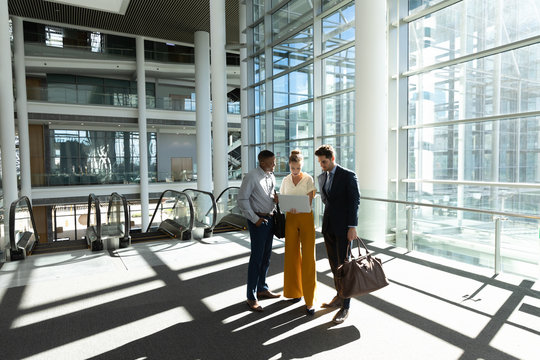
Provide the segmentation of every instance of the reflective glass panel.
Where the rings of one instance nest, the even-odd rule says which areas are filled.
[[[323,84],[324,93],[326,94],[354,87],[355,73],[355,48],[354,46],[324,59],[323,62],[324,71]]]
[[[309,20],[313,17],[313,2],[310,0],[291,0],[272,15],[272,32],[273,38],[280,37],[294,30],[301,24]]]
[[[520,112],[536,111],[540,110],[540,73],[537,69],[540,62],[540,43],[530,46],[479,59],[409,77],[409,124],[423,124],[444,121],[482,117]]]
[[[322,140],[323,144],[328,144],[333,146],[335,150],[336,163],[340,164],[340,165],[353,171],[355,170],[354,135],[344,136],[329,137]],[[317,161],[317,159],[314,160]]]
[[[355,30],[354,25],[355,11],[354,2],[325,17],[322,21],[322,50],[327,51],[345,44],[355,39]]]
[[[254,90],[254,101],[255,99],[254,113],[258,113],[264,111],[265,111],[265,93],[266,95],[265,88],[265,84],[261,84],[261,85],[255,87]]]
[[[313,58],[313,27],[309,27],[273,48],[273,74],[275,75],[283,71],[298,65],[308,60]]]
[[[264,47],[264,22],[261,22],[253,28],[253,54]]]
[[[281,180],[290,173],[288,161],[291,151],[296,149],[300,150],[304,158],[302,169],[302,171],[314,177],[314,157],[313,140],[302,140],[300,141],[295,141],[284,143],[274,144],[274,152],[276,156],[276,165],[274,173],[277,179]]]
[[[283,106],[309,99],[313,97],[313,65],[308,66],[286,74],[273,80],[273,104],[274,108]]]
[[[253,21],[255,21],[265,14],[264,13],[265,1],[263,0],[254,0],[252,1],[253,17]]]
[[[461,56],[474,53],[524,39],[540,35],[540,17],[538,12],[540,8],[540,2],[536,1],[508,0],[500,1],[469,0],[459,2],[409,24],[409,69],[415,69],[445,61]]]
[[[254,125],[255,139],[255,143],[259,144],[267,142],[266,141],[266,123],[265,116],[266,115],[262,114],[254,117]]]
[[[253,58],[254,75],[254,79],[253,83],[256,83],[265,79],[265,54],[263,53]]]
[[[274,141],[279,141],[312,137],[313,135],[313,102],[296,106],[274,112]]]
[[[354,92],[348,92],[339,95],[323,99],[323,135],[333,135],[350,133],[354,133],[355,106],[354,97]]]

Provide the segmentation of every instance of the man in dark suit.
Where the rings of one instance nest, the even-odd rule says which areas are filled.
[[[331,145],[321,145],[315,152],[323,173],[318,176],[319,189],[325,208],[323,217],[322,232],[324,237],[329,263],[335,279],[338,266],[343,263],[347,256],[348,244],[357,237],[356,228],[358,224],[358,209],[360,201],[360,195],[357,178],[355,173],[335,163],[335,151]],[[343,323],[348,316],[350,304],[350,298],[342,299],[337,295],[328,303],[323,303],[321,307],[330,308],[341,307],[334,317],[333,322],[337,324]]]

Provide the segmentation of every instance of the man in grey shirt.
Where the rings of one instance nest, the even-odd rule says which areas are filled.
[[[251,170],[243,179],[238,195],[238,204],[243,214],[247,219],[251,242],[251,252],[248,269],[247,290],[247,304],[253,311],[263,311],[262,306],[258,303],[259,299],[280,297],[281,296],[270,291],[266,282],[266,278],[270,262],[273,238],[273,219],[272,215],[275,201],[274,197],[275,179],[273,172],[275,165],[275,156],[270,150],[262,150],[258,155],[259,166]]]

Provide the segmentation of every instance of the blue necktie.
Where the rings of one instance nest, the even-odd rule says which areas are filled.
[[[328,194],[331,188],[332,182],[332,175],[334,175],[330,172],[327,172],[327,178],[325,186],[325,190],[327,194]]]

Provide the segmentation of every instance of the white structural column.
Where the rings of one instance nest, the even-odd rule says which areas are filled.
[[[247,65],[246,61],[247,55],[247,38],[244,30],[246,29],[246,6],[244,0],[239,0],[239,29],[240,51],[240,104],[241,126],[241,150],[242,170],[241,168],[242,175],[246,174],[249,170],[249,140],[248,123],[247,114],[248,116],[247,85]]]
[[[14,47],[14,65],[16,88],[16,107],[18,124],[19,144],[20,167],[21,185],[21,194],[31,199],[31,177],[30,154],[30,147],[28,123],[27,98],[26,85],[25,59],[24,44],[24,39],[23,20],[19,17],[13,17]]]
[[[0,1],[0,106],[0,142],[2,170],[2,188],[3,196],[5,235],[9,234],[9,208],[12,202],[18,198],[18,194],[16,170],[16,161],[15,130],[14,119],[12,70],[9,25],[9,18],[7,1]],[[6,236],[4,241],[8,242],[9,237]],[[0,245],[3,249],[5,243]]]
[[[195,34],[195,80],[196,102],[196,120],[197,162],[197,185],[199,190],[212,192],[213,188],[212,183],[212,157],[211,150],[212,146],[211,131],[210,92],[210,87],[209,36],[209,32],[197,31]]]
[[[387,100],[388,79],[386,63],[387,43],[386,1],[357,1],[355,12],[355,44],[356,58],[355,69],[356,73],[355,118],[356,133],[355,137],[356,157],[355,166],[362,195],[386,198],[388,191],[388,137]],[[383,203],[371,201],[362,201],[359,220],[359,236],[376,241],[384,240],[386,232],[387,206]]]
[[[147,132],[146,105],[145,67],[144,50],[144,38],[140,36],[136,38],[136,66],[137,86],[138,108],[139,142],[140,180],[141,217],[141,228],[143,232],[147,229],[149,222],[149,201],[148,178],[148,155]]]
[[[211,67],[212,120],[213,122],[213,160],[214,182],[214,195],[219,195],[222,191],[228,187],[228,169],[227,128],[227,107],[226,98],[227,94],[226,63],[225,38],[225,0],[210,0],[210,7]]]

